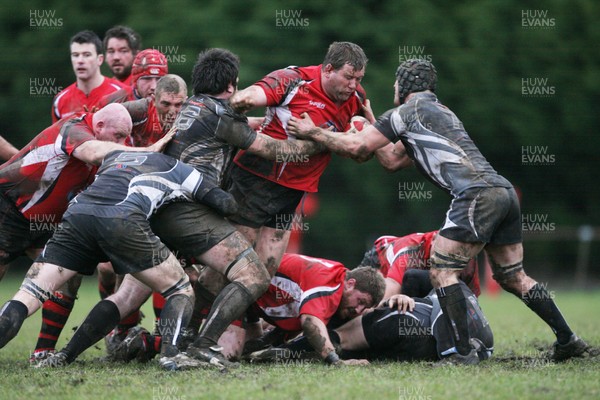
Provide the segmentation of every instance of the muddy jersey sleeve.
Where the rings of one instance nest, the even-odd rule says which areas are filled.
[[[386,112],[379,117],[373,126],[378,130],[389,140],[394,143],[398,142],[400,139],[400,135],[406,130],[406,126],[403,121],[397,109],[391,109]]]
[[[249,148],[256,139],[257,133],[248,125],[246,117],[240,114],[235,112],[229,108],[222,108],[217,110],[217,114],[219,119],[215,132],[215,136],[238,148],[245,150]]]
[[[129,101],[122,103],[129,113],[132,119],[133,126],[140,125],[138,124],[145,123],[148,119],[149,99],[141,99],[139,100]]]
[[[71,155],[76,148],[87,141],[96,139],[91,130],[81,118],[77,118],[64,124],[61,130],[60,135],[62,136],[61,145],[61,150],[65,152],[66,154]],[[91,119],[91,116],[86,117]]]

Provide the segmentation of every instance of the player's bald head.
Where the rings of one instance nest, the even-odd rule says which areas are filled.
[[[104,128],[109,128],[117,132],[124,133],[128,135],[131,133],[132,125],[132,121],[129,113],[124,106],[118,103],[112,103],[107,105],[93,115],[92,123],[93,121],[94,131],[99,127]]]

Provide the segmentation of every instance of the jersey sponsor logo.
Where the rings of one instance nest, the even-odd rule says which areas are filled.
[[[325,104],[321,102],[309,100],[309,105],[313,106],[319,109],[325,109],[326,105]]]

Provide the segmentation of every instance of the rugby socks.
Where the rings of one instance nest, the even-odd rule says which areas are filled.
[[[157,322],[160,318],[161,312],[165,306],[166,301],[164,297],[159,293],[157,292],[153,292],[153,309],[155,314],[155,318]]]
[[[210,311],[212,305],[215,300],[216,296],[211,293],[198,283],[194,284],[195,297],[195,301],[193,313],[189,324],[188,325],[187,330],[196,334],[197,334],[200,328],[202,321],[206,319]]]
[[[2,348],[11,340],[16,336],[28,314],[28,309],[22,302],[14,300],[9,300],[0,310],[0,348]]]
[[[61,351],[66,354],[68,363],[73,362],[80,354],[100,340],[110,332],[120,320],[120,314],[116,304],[108,300],[101,300],[90,312],[84,321],[79,327],[69,342]]]
[[[42,310],[42,324],[34,352],[49,350],[54,350],[59,337],[65,325],[74,306],[75,298],[67,296],[62,292],[56,291],[54,296],[43,303]]]
[[[459,283],[436,289],[436,291],[442,311],[447,318],[447,322],[454,341],[455,347],[459,354],[464,355],[468,355],[471,350],[467,316],[467,309],[466,300]]]
[[[161,352],[161,356],[172,357],[179,353],[176,344],[182,332],[182,329],[187,327],[193,311],[193,305],[190,297],[182,294],[177,294],[169,297],[162,311],[160,319],[157,328],[162,339]]]
[[[205,348],[216,345],[221,335],[232,322],[241,317],[248,307],[255,301],[255,297],[244,286],[237,282],[232,282],[223,289],[216,298],[203,326],[198,338],[194,341],[193,346],[199,348]]]
[[[141,319],[141,311],[138,309],[130,314],[130,315],[124,318],[117,324],[117,328],[118,332],[122,332],[125,336],[130,329],[136,326],[140,323]]]
[[[566,344],[570,339],[573,333],[553,300],[552,295],[542,286],[537,283],[526,293],[522,297],[522,301],[545,322],[549,325],[555,334],[559,344]]]

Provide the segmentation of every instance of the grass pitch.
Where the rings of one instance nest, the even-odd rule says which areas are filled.
[[[125,364],[107,363],[100,360],[104,350],[103,342],[85,353],[73,365],[61,370],[38,370],[28,367],[28,357],[34,346],[41,321],[40,311],[26,321],[17,337],[0,351],[0,399],[136,399],[159,400],[224,399],[397,399],[401,400],[466,399],[600,399],[600,357],[572,360],[558,365],[544,359],[544,352],[551,344],[554,337],[548,327],[513,296],[505,293],[496,298],[481,296],[481,305],[495,333],[495,353],[493,358],[477,366],[435,368],[429,363],[374,363],[367,367],[334,368],[306,361],[293,364],[256,365],[244,364],[239,368],[225,374],[212,370],[165,372],[158,368],[156,360],[145,365],[135,363]],[[600,347],[600,291],[580,292],[550,290],[572,328],[591,345]],[[73,314],[59,342],[60,349],[72,335],[73,329],[99,299],[95,277],[85,277]],[[0,305],[10,299],[19,286],[23,276],[14,272],[0,283]],[[151,330],[153,317],[151,306],[148,302],[143,309],[146,317],[142,324]]]

